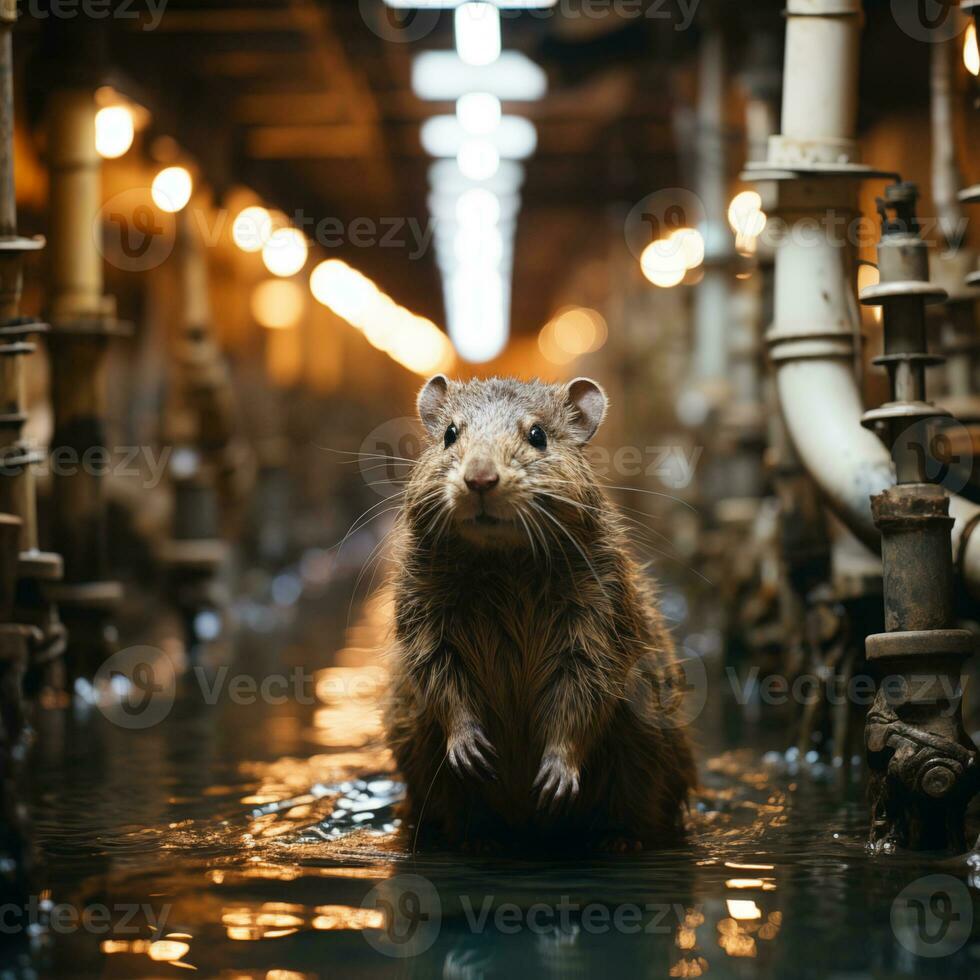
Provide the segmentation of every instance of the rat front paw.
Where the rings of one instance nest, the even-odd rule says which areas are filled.
[[[468,775],[480,779],[495,776],[494,769],[489,759],[497,754],[482,728],[477,723],[469,723],[454,730],[447,742],[447,757],[451,767],[460,776]]]
[[[537,791],[539,804],[543,809],[554,811],[577,797],[580,787],[578,767],[572,764],[565,755],[555,752],[546,752],[533,786]]]

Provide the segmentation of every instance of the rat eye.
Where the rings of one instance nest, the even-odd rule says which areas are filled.
[[[538,425],[533,425],[529,431],[528,436],[528,440],[533,447],[540,449],[547,447],[547,436],[544,430]]]
[[[451,424],[446,430],[444,438],[444,447],[448,448],[457,442],[458,436],[458,431],[455,424]]]

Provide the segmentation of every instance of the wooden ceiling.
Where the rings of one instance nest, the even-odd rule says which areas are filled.
[[[383,0],[168,0],[152,31],[146,13],[141,20],[118,17],[99,22],[99,30],[108,36],[108,58],[118,86],[151,109],[154,130],[174,137],[194,157],[219,194],[243,183],[288,213],[300,212],[311,221],[334,217],[348,225],[358,218],[427,220],[427,169],[431,162],[419,144],[419,124],[429,115],[453,110],[451,105],[418,101],[409,86],[411,60],[419,51],[453,47],[452,14],[444,11],[424,39],[406,44],[380,38],[367,21],[384,12]],[[515,258],[514,327],[517,332],[535,330],[546,320],[572,258],[600,255],[628,207],[656,188],[688,183],[679,161],[678,134],[692,103],[699,20],[680,31],[689,2],[650,3],[657,17],[507,15],[504,24],[504,46],[521,50],[547,70],[550,94],[540,103],[504,106],[535,121],[540,146],[527,167]],[[442,323],[441,288],[431,248],[423,258],[410,258],[409,249],[349,247],[337,253],[377,280],[393,297]],[[711,8],[738,19],[730,33],[736,48],[749,19],[781,32],[780,0],[748,5],[728,0],[702,0],[699,17]],[[24,22],[17,28],[27,37],[40,34],[43,24]],[[135,0],[131,9],[147,11],[146,0]]]

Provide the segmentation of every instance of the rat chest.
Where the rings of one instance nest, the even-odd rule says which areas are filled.
[[[475,590],[460,599],[446,617],[445,626],[446,637],[478,689],[478,696],[499,706],[506,704],[520,705],[534,700],[546,683],[549,669],[554,665],[561,646],[560,630],[553,615],[542,609],[543,597],[523,588],[495,594]]]

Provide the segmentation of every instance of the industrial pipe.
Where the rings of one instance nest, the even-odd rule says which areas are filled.
[[[50,199],[49,240],[51,253],[48,310],[54,432],[51,444],[81,463],[93,452],[106,453],[107,352],[111,337],[129,331],[116,320],[114,300],[104,294],[102,256],[93,235],[101,204],[101,162],[94,143],[96,104],[93,96],[99,68],[79,36],[62,34],[65,25],[53,21],[46,27],[52,39],[64,43],[59,56],[50,65],[59,80],[47,101],[46,112]],[[52,483],[52,536],[65,561],[65,578],[54,591],[73,637],[72,649],[83,670],[94,671],[114,648],[115,636],[112,615],[122,597],[122,586],[109,576],[105,489],[102,468],[77,464],[64,472],[54,471]]]
[[[879,204],[883,229],[878,251],[881,284],[864,289],[861,301],[883,307],[884,354],[875,361],[888,370],[892,400],[866,413],[864,421],[890,449],[899,482],[873,499],[873,513],[883,538],[885,632],[866,638],[867,656],[883,677],[867,719],[866,734],[873,804],[872,843],[879,848],[895,844],[920,850],[964,849],[964,812],[977,787],[976,747],[963,729],[959,690],[963,664],[976,646],[971,632],[955,628],[954,579],[950,545],[949,499],[943,489],[930,482],[927,466],[931,422],[949,414],[926,400],[926,368],[942,359],[927,351],[925,303],[943,301],[946,292],[928,281],[928,251],[920,236],[915,210],[917,191],[912,183],[891,184]]]
[[[714,405],[721,400],[728,373],[728,302],[733,252],[731,236],[726,219],[727,168],[724,123],[725,89],[725,61],[724,38],[719,26],[712,26],[701,42],[696,146],[697,190],[704,212],[700,230],[705,242],[704,275],[695,292],[694,327],[694,382],[705,390]]]
[[[64,650],[64,629],[48,593],[49,584],[61,578],[63,568],[60,556],[39,549],[36,493],[34,468],[45,456],[24,443],[21,433],[27,418],[25,360],[37,350],[32,336],[47,330],[46,325],[21,314],[24,255],[43,248],[44,238],[28,238],[18,235],[14,172],[14,122],[12,29],[18,15],[15,0],[0,0],[0,511],[18,518],[19,535],[18,579],[13,620],[40,633],[42,640],[30,648],[29,687],[60,686],[59,659]]]
[[[876,174],[861,163],[855,138],[859,40],[863,20],[861,0],[788,0],[782,132],[770,140],[767,164],[747,169],[756,179],[777,181],[779,200],[775,215],[784,222],[776,245],[775,322],[768,336],[783,415],[801,459],[838,516],[869,548],[880,549],[880,534],[872,518],[871,498],[896,482],[886,447],[860,425],[863,407],[855,370],[857,310],[854,300],[851,250],[839,242],[840,221],[848,222],[856,213],[856,181]],[[955,496],[951,501],[954,553],[970,592],[980,597],[980,537],[973,534],[980,508]]]

